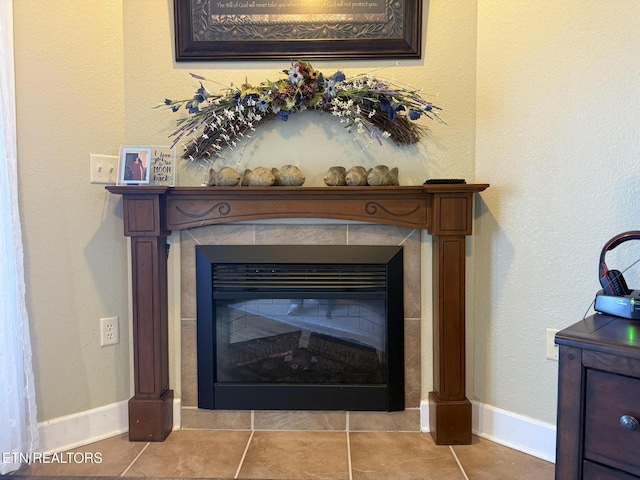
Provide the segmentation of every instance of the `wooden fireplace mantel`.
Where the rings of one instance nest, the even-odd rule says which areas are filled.
[[[417,186],[385,187],[194,187],[106,186],[109,192],[123,196],[124,235],[131,238],[134,367],[135,394],[129,401],[129,439],[133,441],[163,441],[171,432],[173,421],[173,392],[169,387],[168,364],[167,236],[171,231],[210,225],[252,220],[280,218],[321,218],[362,221],[427,230],[433,237],[434,390],[429,394],[430,431],[437,444],[467,444],[471,442],[471,405],[465,394],[465,237],[472,234],[473,194],[487,189],[489,184],[433,184]]]

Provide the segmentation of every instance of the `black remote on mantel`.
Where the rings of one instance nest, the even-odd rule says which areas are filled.
[[[464,179],[451,179],[437,178],[435,179],[429,179],[424,182],[425,185],[430,184],[466,184],[466,180]]]

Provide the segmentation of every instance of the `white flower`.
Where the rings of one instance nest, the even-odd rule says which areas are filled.
[[[290,68],[288,73],[289,77],[289,80],[292,84],[297,85],[303,80],[303,76],[300,72],[300,67],[297,65],[295,65]]]

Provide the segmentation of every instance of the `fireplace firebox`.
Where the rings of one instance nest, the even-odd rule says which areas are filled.
[[[403,263],[402,246],[312,246],[288,245],[224,246],[196,246],[198,407],[208,409],[258,410],[313,410],[398,411],[404,409],[404,338]]]

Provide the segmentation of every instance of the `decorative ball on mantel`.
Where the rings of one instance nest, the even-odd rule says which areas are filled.
[[[277,180],[275,176],[271,170],[267,168],[263,167],[259,167],[253,170],[246,169],[243,175],[241,186],[272,186],[277,184]]]
[[[373,186],[399,186],[398,175],[399,171],[397,167],[390,169],[385,165],[379,165],[372,168],[368,173],[367,177],[367,181],[368,185]]]
[[[300,186],[304,184],[305,180],[305,176],[297,166],[291,165],[283,165],[280,169],[272,168],[272,172],[276,178],[277,182],[277,185],[284,186]]]
[[[237,186],[240,182],[240,175],[232,168],[228,167],[224,167],[217,173],[213,168],[209,170],[209,176],[207,186]]]
[[[347,172],[345,177],[346,185],[351,186],[367,186],[367,170],[362,166],[352,166]]]
[[[324,183],[328,186],[342,186],[346,185],[346,169],[341,166],[334,166],[329,168],[328,172],[324,175]]]

